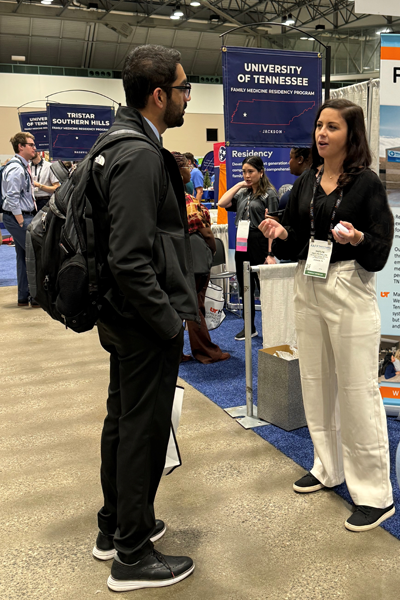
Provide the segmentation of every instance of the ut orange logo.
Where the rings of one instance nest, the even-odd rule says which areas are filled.
[[[386,298],[384,297],[388,297],[390,292],[381,292],[381,297]]]

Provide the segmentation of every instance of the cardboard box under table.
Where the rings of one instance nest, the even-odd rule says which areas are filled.
[[[288,431],[305,426],[306,422],[303,403],[298,359],[287,360],[273,355],[277,351],[291,352],[288,344],[259,350],[258,356],[258,388],[257,417]]]

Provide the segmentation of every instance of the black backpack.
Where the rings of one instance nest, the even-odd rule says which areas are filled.
[[[65,179],[47,204],[35,216],[28,228],[26,238],[26,260],[28,281],[30,294],[52,318],[64,323],[65,327],[79,333],[91,330],[97,321],[102,307],[104,294],[111,286],[111,281],[106,290],[100,279],[105,258],[96,256],[92,206],[86,194],[90,181],[94,159],[104,149],[122,139],[143,139],[157,150],[162,160],[160,151],[147,136],[133,129],[121,129],[103,134],[75,170]]]

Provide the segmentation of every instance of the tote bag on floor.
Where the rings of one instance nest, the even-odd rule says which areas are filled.
[[[208,330],[212,330],[218,327],[225,318],[225,314],[223,310],[224,305],[223,288],[209,281],[205,297],[205,318]]]

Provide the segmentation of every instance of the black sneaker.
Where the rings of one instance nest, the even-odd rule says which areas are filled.
[[[327,486],[325,486],[309,472],[304,476],[293,484],[293,488],[295,492],[302,493],[309,493],[317,491]]]
[[[169,586],[179,582],[190,575],[194,570],[195,566],[191,558],[187,557],[166,556],[153,549],[151,553],[141,560],[134,564],[130,565],[122,563],[117,557],[113,562],[110,575],[107,581],[108,588],[113,591],[122,592],[145,588],[155,588]]]
[[[345,527],[349,530],[358,532],[361,531],[367,531],[377,527],[385,520],[395,514],[395,508],[393,503],[392,505],[384,509],[380,509],[363,505],[357,506],[354,512],[345,523]]]
[[[114,546],[114,535],[106,535],[99,531],[97,538],[95,547],[93,549],[92,553],[94,557],[100,560],[106,561],[114,558],[116,553]],[[156,523],[154,535],[149,539],[153,543],[157,541],[164,535],[166,531],[166,527],[165,523],[161,520],[156,519]]]
[[[245,329],[242,330],[242,331],[238,333],[235,337],[235,341],[236,340],[240,341],[245,340]],[[251,337],[255,337],[258,336],[258,332],[254,329],[252,331]]]

